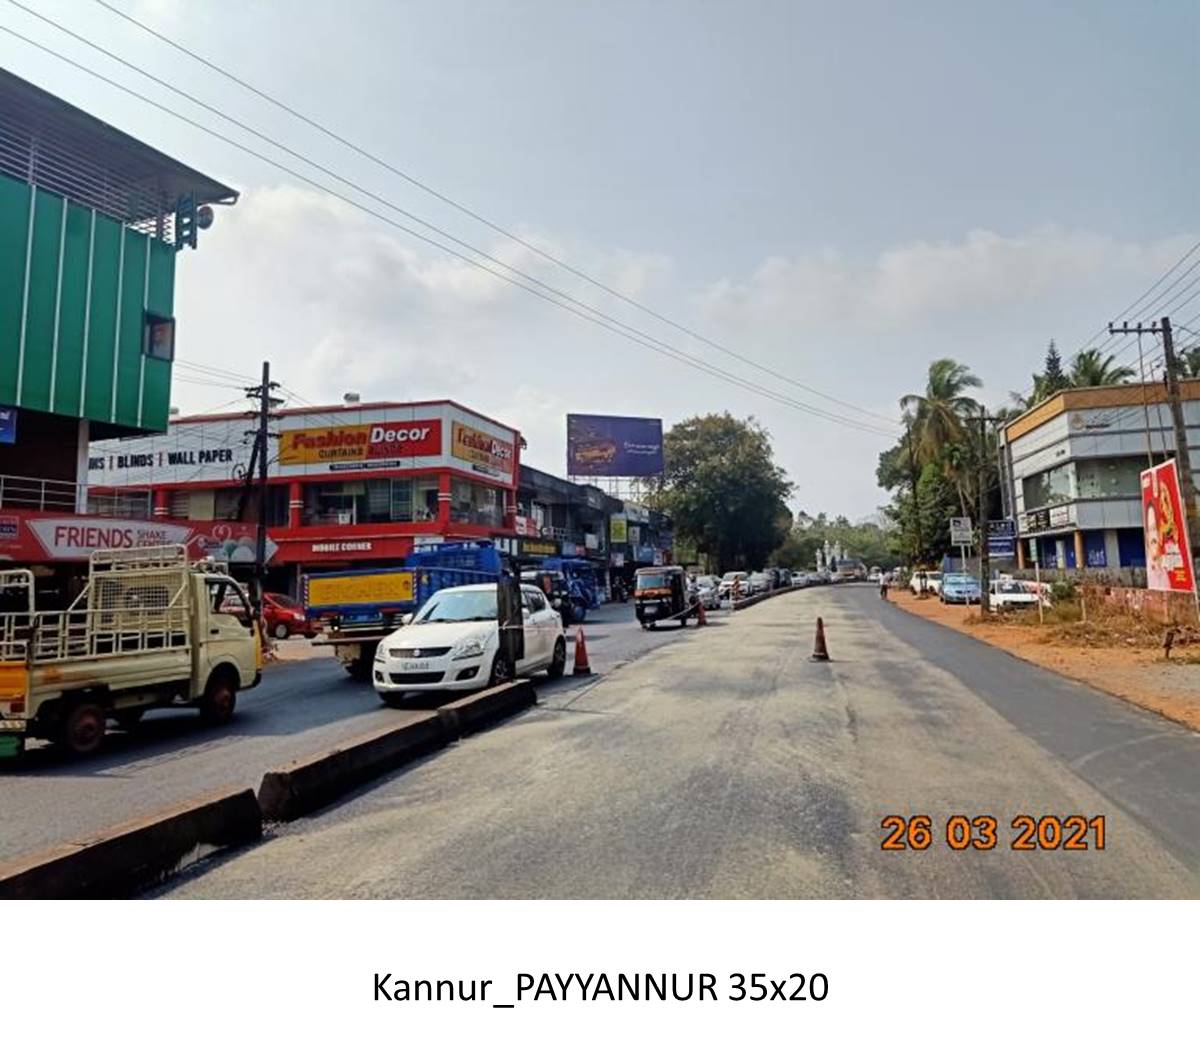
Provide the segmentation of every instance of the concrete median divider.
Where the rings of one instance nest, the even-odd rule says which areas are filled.
[[[434,711],[420,711],[407,714],[398,713],[397,721],[385,729],[354,738],[265,774],[260,785],[258,800],[264,819],[270,821],[290,821],[329,804],[354,788],[446,745],[451,738],[441,717]]]
[[[537,704],[536,691],[529,680],[518,680],[473,694],[442,707],[437,710],[452,738],[462,737],[483,729],[507,717]]]
[[[799,588],[788,586],[774,589],[751,596],[745,597],[734,601],[732,607],[734,611],[739,611],[745,609],[776,596],[793,592]]]
[[[481,691],[431,711],[399,712],[395,723],[385,729],[360,736],[263,775],[257,799],[265,821],[291,821],[324,807],[360,786],[417,759],[441,749],[458,738],[471,734],[537,703],[531,682],[520,680]]]
[[[248,844],[262,837],[262,817],[255,793],[249,788],[214,792],[101,831],[87,837],[41,850],[0,864],[0,899],[106,898],[127,896],[167,877],[180,868],[219,850]]]

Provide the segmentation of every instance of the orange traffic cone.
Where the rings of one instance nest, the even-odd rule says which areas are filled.
[[[818,617],[816,623],[816,628],[813,652],[812,651],[811,660],[816,661],[830,661],[830,657],[827,650],[826,641],[824,632],[823,619]]]
[[[584,634],[582,626],[577,626],[575,641],[575,652],[573,674],[580,676],[591,675]]]
[[[697,602],[697,626],[703,626],[707,625],[706,615],[702,600]]]

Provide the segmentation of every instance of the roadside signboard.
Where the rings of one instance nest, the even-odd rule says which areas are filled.
[[[567,475],[642,476],[657,475],[663,473],[662,419],[600,415],[567,414]]]
[[[994,558],[1010,558],[1015,556],[1016,531],[1014,521],[1010,519],[989,520],[987,524],[988,549],[990,555]]]
[[[1142,471],[1140,477],[1148,588],[1155,590],[1196,593],[1196,585],[1188,536],[1186,514],[1182,502],[1175,460],[1169,461]]]
[[[970,546],[973,542],[973,531],[970,517],[950,517],[950,529],[951,545],[956,546]]]

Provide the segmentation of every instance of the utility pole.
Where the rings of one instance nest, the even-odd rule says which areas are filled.
[[[246,389],[247,397],[259,400],[259,409],[249,415],[258,419],[257,428],[254,433],[254,444],[250,467],[247,473],[247,489],[254,476],[254,461],[258,462],[257,484],[258,498],[254,581],[252,587],[252,603],[256,619],[260,619],[262,612],[262,591],[266,568],[267,516],[268,504],[268,485],[267,480],[269,439],[278,438],[278,434],[269,431],[269,424],[272,418],[271,407],[282,403],[282,399],[271,396],[271,390],[279,388],[279,384],[270,380],[270,361],[264,361],[262,367],[262,378],[260,384]]]
[[[988,537],[987,500],[988,479],[987,418],[986,408],[981,405],[979,416],[980,442],[980,460],[978,478],[978,520],[980,540],[980,612],[982,619],[989,615],[990,554]]]
[[[916,557],[914,561],[918,564],[923,564],[923,550],[918,493],[918,479],[912,441],[912,417],[906,415],[906,448],[911,485],[915,539]]]
[[[1174,428],[1175,446],[1175,458],[1183,500],[1191,549],[1194,554],[1200,544],[1200,526],[1198,522],[1196,502],[1196,488],[1193,478],[1186,430],[1178,379],[1178,364],[1174,349],[1172,325],[1169,317],[1163,316],[1158,323],[1144,326],[1140,323],[1131,328],[1127,321],[1119,328],[1109,322],[1109,334],[1161,334],[1163,343],[1166,390]]]

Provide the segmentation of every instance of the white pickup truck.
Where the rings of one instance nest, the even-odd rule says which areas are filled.
[[[36,611],[33,573],[22,569],[0,571],[0,758],[19,754],[27,737],[49,738],[74,755],[90,753],[100,745],[110,718],[126,728],[138,723],[147,708],[190,705],[212,722],[226,721],[233,713],[238,691],[260,683],[263,645],[240,586],[211,563],[189,563],[184,546],[95,551],[91,556],[87,584],[67,610]]]

